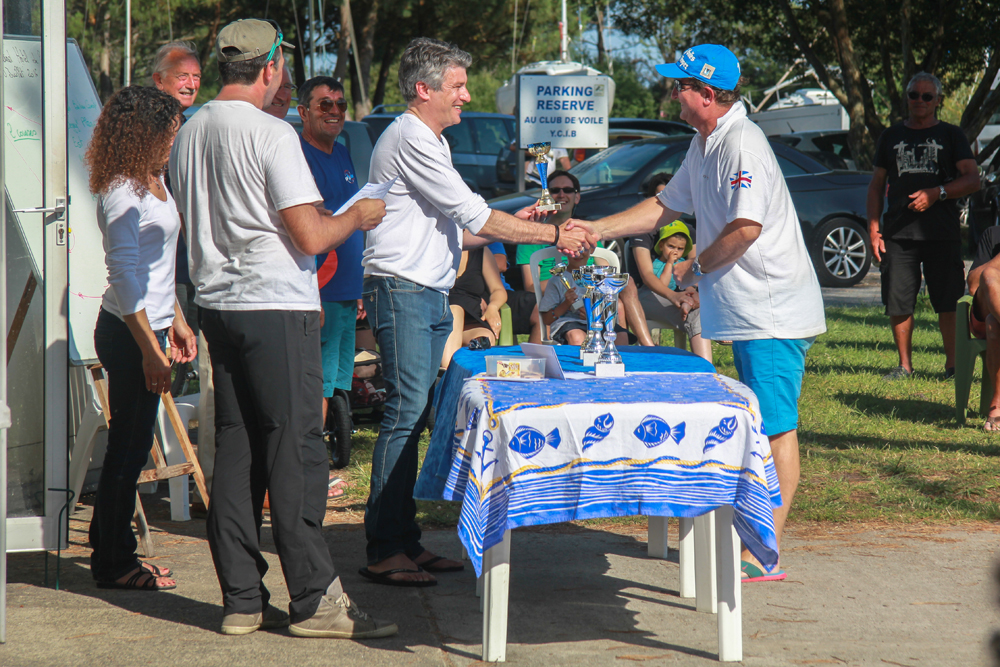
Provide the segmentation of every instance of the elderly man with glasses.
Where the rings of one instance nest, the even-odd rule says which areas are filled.
[[[980,184],[977,165],[969,143],[959,127],[937,120],[936,111],[941,103],[941,83],[934,75],[920,72],[907,85],[909,117],[885,130],[879,138],[867,200],[867,214],[873,254],[880,262],[882,296],[899,356],[899,365],[883,377],[889,381],[907,378],[913,375],[912,352],[913,312],[923,276],[932,306],[937,314],[945,352],[944,379],[954,376],[955,361],[955,317],[957,302],[965,293],[965,279],[957,199],[979,190]],[[882,215],[887,182],[889,209]]]

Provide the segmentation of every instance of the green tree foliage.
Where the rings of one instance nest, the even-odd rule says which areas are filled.
[[[669,47],[681,48],[676,36],[686,37],[684,45],[707,42],[728,44],[745,60],[747,55],[758,55],[772,62],[792,64],[800,60],[802,71],[811,70],[819,82],[836,96],[850,114],[852,151],[862,165],[869,166],[876,140],[887,125],[900,120],[906,115],[905,85],[916,71],[926,71],[938,75],[946,84],[946,94],[970,85],[972,90],[962,112],[960,124],[970,141],[976,137],[991,114],[1000,108],[1000,91],[990,91],[990,85],[1000,70],[1000,4],[992,0],[879,0],[746,0],[738,4],[725,0],[611,0],[617,26],[631,33],[660,40]]]

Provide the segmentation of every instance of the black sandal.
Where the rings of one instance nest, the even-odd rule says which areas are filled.
[[[397,568],[382,572],[374,572],[365,567],[358,570],[360,575],[375,583],[392,586],[407,587],[424,587],[435,586],[438,582],[435,580],[414,580],[394,579],[390,575],[401,573],[419,573],[424,571],[419,566],[417,569]]]
[[[154,591],[170,590],[176,588],[176,584],[165,586],[157,586],[156,584],[158,577],[154,575],[144,568],[140,566],[124,583],[117,581],[96,581],[96,587],[104,589]],[[147,578],[140,583],[141,577]]]
[[[422,563],[418,563],[419,567],[431,573],[448,573],[464,571],[464,565],[460,564],[456,566],[443,566],[435,567],[435,564],[448,559],[442,556],[435,556]]]
[[[172,571],[168,568],[161,568],[154,564],[140,560],[140,567],[144,569],[155,577],[170,577]]]

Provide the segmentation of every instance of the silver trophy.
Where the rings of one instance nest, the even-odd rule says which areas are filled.
[[[538,203],[537,210],[542,211],[557,211],[561,210],[561,204],[554,202],[547,187],[547,173],[548,163],[546,157],[551,149],[551,142],[541,142],[528,145],[528,152],[535,158],[535,162],[542,190],[542,194]]]
[[[603,320],[603,330],[604,346],[595,365],[595,375],[605,377],[624,376],[624,365],[615,343],[615,323],[617,314],[619,294],[627,285],[629,278],[628,274],[620,273],[611,273],[603,278],[597,286],[597,291],[603,296],[601,316]]]

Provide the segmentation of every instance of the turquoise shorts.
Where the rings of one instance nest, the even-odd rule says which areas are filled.
[[[797,429],[798,423],[798,403],[804,372],[806,353],[816,338],[803,339],[765,339],[742,341],[734,341],[732,346],[735,364],[740,381],[750,387],[758,398],[762,417],[762,427],[768,435],[772,436]]]
[[[357,300],[321,303],[326,319],[321,329],[321,345],[323,372],[323,397],[333,397],[335,388],[347,391],[351,389],[354,367]]]

